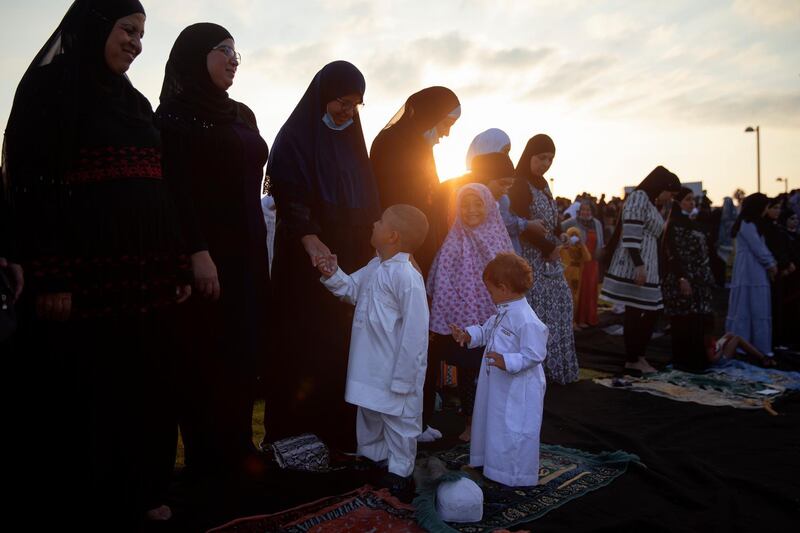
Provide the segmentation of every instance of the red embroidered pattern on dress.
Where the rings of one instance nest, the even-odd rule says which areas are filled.
[[[65,175],[65,180],[69,183],[90,183],[129,178],[139,178],[162,179],[161,154],[159,148],[144,148],[132,146],[120,147],[108,147],[85,149],[81,149],[76,168]]]

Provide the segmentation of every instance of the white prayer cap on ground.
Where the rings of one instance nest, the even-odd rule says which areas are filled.
[[[478,522],[482,519],[483,509],[483,494],[481,488],[473,481],[464,477],[455,481],[445,482],[438,485],[436,499],[436,510],[443,521],[461,523]]]

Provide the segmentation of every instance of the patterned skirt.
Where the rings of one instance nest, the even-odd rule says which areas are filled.
[[[523,257],[531,264],[534,274],[533,285],[527,296],[527,300],[539,318],[548,328],[547,356],[544,363],[545,374],[548,381],[563,384],[577,381],[579,368],[576,355],[573,328],[573,306],[572,295],[563,273],[563,268],[560,262],[548,262],[543,259],[539,250],[523,243]]]

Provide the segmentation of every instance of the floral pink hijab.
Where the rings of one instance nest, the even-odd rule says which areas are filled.
[[[487,264],[500,252],[513,251],[513,247],[494,198],[488,188],[481,184],[473,183],[462,186],[458,191],[456,217],[442,246],[437,253],[430,270],[427,282],[427,291],[432,298],[430,317],[430,331],[441,334],[450,334],[449,324],[453,323],[462,328],[472,325],[482,324],[497,311],[481,278]],[[485,221],[477,228],[469,228],[462,222],[460,208],[463,196],[468,193],[477,194],[484,202],[487,215]]]

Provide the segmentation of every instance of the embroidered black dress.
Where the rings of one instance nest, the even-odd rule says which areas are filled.
[[[113,73],[106,65],[102,49],[116,19],[143,11],[138,1],[76,1],[20,82],[6,133],[3,166],[13,229],[12,259],[25,268],[27,284],[21,304],[22,323],[11,372],[21,392],[15,399],[23,415],[9,427],[9,433],[23,437],[28,479],[48,483],[48,510],[36,525],[42,525],[52,518],[62,527],[79,524],[86,531],[113,523],[116,531],[134,529],[146,510],[165,503],[165,490],[173,467],[176,435],[170,421],[171,314],[180,278],[179,239],[170,194],[162,178],[160,142],[149,103],[124,76]],[[34,310],[37,298],[58,293],[72,297],[69,318],[61,323],[42,319]],[[59,460],[46,459],[57,449]],[[17,486],[21,494],[32,494]]]

